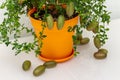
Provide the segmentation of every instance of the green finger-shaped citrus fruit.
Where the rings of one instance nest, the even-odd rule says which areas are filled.
[[[103,59],[107,57],[107,54],[103,52],[95,52],[94,55],[95,58],[98,59]]]
[[[80,44],[85,44],[89,43],[90,39],[88,38],[84,38],[80,40]]]
[[[94,36],[94,43],[95,47],[99,49],[102,45],[101,44],[100,38],[96,36],[95,38]]]
[[[33,74],[35,76],[39,76],[45,72],[45,66],[41,65],[40,65],[34,69]]]
[[[74,11],[74,4],[71,0],[70,4],[69,2],[66,9],[66,15],[67,13],[68,17],[71,17],[73,15]]]
[[[22,67],[24,71],[25,71],[29,70],[31,66],[31,62],[28,60],[27,60],[23,62]]]
[[[64,25],[65,19],[66,18],[62,15],[59,15],[57,22],[57,26],[58,30],[62,29]]]
[[[43,64],[46,68],[52,68],[56,66],[57,64],[57,62],[55,61],[48,61]]]
[[[53,27],[54,23],[54,22],[53,18],[51,14],[47,14],[49,15],[46,17],[47,26],[50,31]]]

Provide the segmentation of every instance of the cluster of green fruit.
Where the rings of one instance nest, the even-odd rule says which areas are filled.
[[[66,13],[68,17],[71,17],[74,13],[74,3],[71,1],[70,3],[66,5]],[[58,30],[61,30],[62,29],[64,25],[65,19],[64,14],[63,16],[62,14],[58,16],[57,22],[57,26]],[[54,20],[51,14],[48,14],[46,18],[47,25],[48,29],[52,29],[54,24]]]
[[[107,57],[107,54],[109,52],[105,49],[99,49],[98,51],[94,53],[94,57],[97,59],[103,59]]]
[[[97,59],[103,59],[107,57],[107,53],[109,52],[105,49],[100,49],[102,45],[101,44],[100,38],[97,36],[95,36],[94,39],[94,43],[95,47],[99,50],[98,51],[94,53],[94,57]]]
[[[76,36],[76,40],[74,42],[75,45],[81,45],[79,44],[83,45],[89,43],[90,39],[86,37],[84,38],[83,38],[81,33],[77,33]]]
[[[44,73],[46,68],[52,68],[56,66],[58,64],[54,61],[48,61],[46,62],[42,65],[37,66],[33,71],[33,75],[35,76],[39,76]],[[28,71],[30,69],[31,65],[31,61],[27,60],[25,60],[22,65],[22,67],[24,71]]]
[[[99,36],[96,35],[94,38],[94,43],[95,47],[99,50],[98,51],[94,53],[94,57],[97,59],[103,59],[107,57],[107,55],[108,51],[105,49],[100,49],[102,45],[100,40]],[[81,43],[81,45],[89,43],[90,39],[86,37],[84,38],[83,38],[81,33],[77,33],[76,36],[76,40],[74,42],[75,45],[80,45]],[[99,31],[99,26],[97,21],[94,21],[90,23],[86,29],[89,31],[93,31],[91,32],[96,33]]]

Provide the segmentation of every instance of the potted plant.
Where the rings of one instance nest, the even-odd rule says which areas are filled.
[[[34,50],[36,54],[37,55],[42,59],[47,61],[51,60],[55,60],[58,62],[62,62],[69,59],[73,57],[73,55],[77,55],[79,52],[75,51],[78,44],[85,44],[89,42],[89,38],[83,38],[82,35],[83,29],[85,29],[94,33],[93,35],[93,39],[95,46],[98,50],[103,46],[108,38],[107,35],[108,27],[104,26],[110,22],[110,18],[109,14],[111,14],[106,10],[106,6],[104,4],[105,0],[7,0],[1,5],[1,9],[3,9],[4,8],[8,10],[4,13],[5,17],[3,21],[0,25],[0,32],[1,38],[0,36],[0,41],[6,44],[7,46],[12,45],[12,49],[16,51],[16,55],[23,51],[26,53],[31,52],[29,51]],[[19,40],[21,33],[24,29],[27,33],[31,33],[34,37],[33,42],[26,42],[20,43]],[[20,19],[22,14],[27,14],[30,19],[31,22],[34,27],[33,29],[30,29],[19,22]],[[9,37],[11,37],[8,35],[13,35],[14,39],[14,40],[11,41]],[[80,26],[78,23],[78,18],[80,22]]]

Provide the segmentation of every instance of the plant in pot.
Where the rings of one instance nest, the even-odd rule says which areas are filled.
[[[106,10],[106,6],[104,4],[105,0],[7,0],[1,5],[1,9],[5,8],[6,12],[4,13],[5,17],[3,21],[0,25],[0,41],[6,44],[7,46],[12,45],[12,49],[16,51],[16,55],[20,53],[20,52],[24,52],[27,53],[33,50],[35,51],[36,55],[40,57],[41,59],[46,61],[53,60],[57,61],[58,62],[62,62],[67,60],[73,57],[73,55],[77,55],[79,52],[76,51],[77,45],[81,44],[85,44],[89,42],[89,38],[83,38],[82,35],[83,29],[85,29],[94,33],[93,35],[93,39],[95,46],[97,49],[102,51],[103,52],[108,51],[105,49],[101,49],[101,48],[105,43],[108,38],[107,35],[108,27],[104,26],[110,22],[110,18],[109,14],[111,14]],[[19,42],[19,39],[21,34],[24,29],[27,33],[31,33],[34,37],[33,42],[22,42],[24,43]],[[33,29],[30,29],[19,22],[22,14],[27,14],[30,19],[31,23],[34,27]],[[10,35],[14,36],[14,40],[10,40]],[[79,18],[80,25],[78,24],[78,20]]]

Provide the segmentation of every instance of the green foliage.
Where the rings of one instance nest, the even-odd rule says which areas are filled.
[[[38,54],[42,51],[39,50],[41,49],[43,44],[42,40],[46,37],[48,36],[46,35],[44,35],[44,30],[46,27],[46,25],[44,23],[47,14],[49,13],[48,8],[50,4],[54,5],[57,10],[59,15],[66,15],[66,11],[59,5],[65,4],[69,4],[72,1],[74,3],[74,7],[75,11],[74,13],[78,13],[78,14],[80,17],[80,25],[75,25],[77,26],[73,28],[69,26],[68,28],[68,32],[75,31],[76,31],[76,35],[74,35],[73,37],[73,41],[75,41],[76,37],[77,34],[81,33],[82,35],[82,28],[86,29],[90,22],[94,21],[95,20],[99,23],[98,26],[99,27],[97,33],[94,34],[94,36],[98,36],[100,38],[101,42],[101,43],[103,46],[108,38],[107,35],[108,28],[105,25],[109,23],[110,21],[110,11],[109,13],[106,9],[106,7],[104,4],[105,0],[6,0],[0,7],[2,9],[6,8],[4,9],[8,10],[4,13],[5,17],[3,21],[0,25],[0,42],[2,42],[6,44],[7,46],[11,45],[14,47],[11,49],[16,50],[16,54],[18,54],[23,51],[27,53],[33,50]],[[37,39],[35,34],[33,30],[28,28],[23,25],[25,24],[21,24],[19,21],[21,17],[19,17],[23,14],[27,14],[27,13],[31,8],[35,8],[37,9],[37,13],[35,15],[36,18],[39,17],[39,12],[40,14],[41,9],[43,9],[43,6],[46,6],[45,10],[45,14],[43,20],[43,25],[42,23],[43,28],[41,32],[40,31],[40,35],[39,39],[41,43],[38,46],[38,39]],[[34,37],[34,38],[33,42],[24,43],[20,43],[18,39],[21,35],[21,33],[24,29],[27,33],[31,33]],[[14,41],[11,41],[9,35],[14,35]]]

